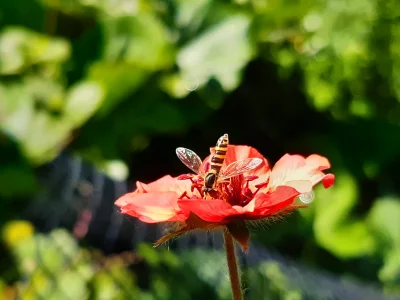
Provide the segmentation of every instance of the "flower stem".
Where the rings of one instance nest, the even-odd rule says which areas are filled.
[[[231,286],[232,290],[233,300],[243,300],[243,296],[241,288],[241,284],[239,275],[239,271],[235,251],[233,238],[229,232],[225,230],[224,233],[225,248],[226,250],[227,262],[229,271]]]

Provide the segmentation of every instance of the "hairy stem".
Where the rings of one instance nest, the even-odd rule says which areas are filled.
[[[242,295],[241,285],[237,260],[235,252],[234,243],[233,239],[230,233],[226,230],[224,232],[225,249],[226,249],[227,262],[229,271],[231,286],[232,290],[233,300],[243,300],[243,293]]]

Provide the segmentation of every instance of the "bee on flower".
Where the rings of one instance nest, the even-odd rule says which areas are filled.
[[[177,148],[176,151],[178,158],[190,169],[201,176],[186,175],[180,176],[179,179],[190,179],[192,182],[192,189],[197,188],[202,197],[207,199],[220,198],[219,195],[223,193],[225,188],[227,187],[230,182],[225,180],[257,168],[263,163],[263,160],[259,158],[247,158],[232,162],[224,168],[222,174],[220,173],[225,161],[229,144],[228,134],[224,134],[217,141],[211,160],[203,166],[202,162],[198,155],[193,151],[182,147]]]
[[[199,229],[210,230],[223,228],[241,245],[243,249],[247,249],[249,240],[249,234],[246,221],[265,219],[286,214],[305,205],[297,205],[293,202],[299,196],[306,193],[310,193],[315,185],[321,182],[326,189],[332,186],[335,178],[333,174],[326,174],[322,171],[330,168],[330,163],[327,158],[314,154],[305,158],[299,155],[286,154],[271,168],[265,158],[255,149],[249,146],[230,145],[227,133],[218,140],[216,146],[210,149],[210,155],[203,161],[191,150],[181,147],[176,150],[179,159],[195,174],[185,174],[175,177],[167,175],[149,184],[137,182],[135,191],[122,196],[115,203],[120,209],[122,213],[135,217],[146,223],[152,223],[171,222],[175,223],[174,231],[161,238],[156,244],[157,245],[186,232]]]

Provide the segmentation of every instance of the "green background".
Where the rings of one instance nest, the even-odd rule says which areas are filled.
[[[229,298],[229,288],[211,285],[212,277],[196,275],[196,256],[184,258],[143,245],[140,252],[152,274],[149,286],[143,288],[136,282],[141,270],[132,272],[118,259],[113,259],[106,269],[96,270],[99,253],[88,246],[79,245],[66,230],[35,234],[31,223],[20,219],[24,209],[44,187],[39,184],[35,170],[65,151],[79,155],[116,180],[150,181],[166,174],[176,175],[187,171],[175,156],[174,149],[179,146],[190,148],[203,157],[221,134],[228,132],[232,144],[246,144],[257,148],[273,163],[286,153],[320,154],[329,158],[338,181],[332,189],[317,188],[311,207],[265,229],[254,229],[255,239],[298,261],[343,276],[379,284],[388,294],[400,292],[400,78],[400,7],[395,0],[269,0],[169,0],[14,0],[0,2],[0,228],[2,232],[0,267],[0,297],[9,297],[18,291],[26,299],[37,299],[39,294],[46,299],[105,299],[188,299],[207,294],[223,299]],[[290,288],[274,265],[249,272],[248,276],[263,276],[273,299],[301,299],[300,293]],[[43,255],[50,265],[35,263],[36,240],[46,245]],[[56,249],[59,242],[74,260],[64,261]],[[193,270],[183,267],[183,260],[193,264]],[[220,261],[217,254],[210,253],[208,259]],[[187,284],[177,284],[189,276]],[[117,289],[114,278],[121,278]],[[173,272],[174,276],[167,275],[165,268]]]

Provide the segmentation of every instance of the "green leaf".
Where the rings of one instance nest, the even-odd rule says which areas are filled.
[[[384,255],[384,263],[378,274],[380,281],[384,282],[386,287],[391,288],[395,288],[400,289],[400,246],[395,246],[387,251]]]
[[[46,269],[48,273],[55,275],[66,265],[70,264],[73,260],[78,250],[78,246],[72,236],[64,230],[59,229],[52,231],[51,235],[36,234],[31,239],[23,240],[12,249],[11,249],[13,253],[18,260],[18,266],[21,272],[25,274],[31,274],[35,272],[37,268]]]
[[[71,125],[67,123],[61,118],[44,109],[37,109],[36,106],[38,97],[44,104],[52,102],[52,97],[57,102],[63,95],[63,89],[56,81],[27,77],[22,84],[16,84],[10,85],[5,100],[7,103],[7,112],[0,125],[4,131],[19,142],[21,151],[31,162],[39,164],[53,158],[57,155],[69,136]],[[42,87],[46,85],[46,90]]]
[[[146,262],[150,264],[151,266],[156,267],[160,265],[162,261],[162,259],[158,253],[154,248],[149,245],[142,243],[138,245],[138,254],[140,254],[146,261]]]
[[[177,0],[176,3],[177,7],[177,11],[175,20],[177,27],[182,28],[188,28],[191,33],[195,32],[199,27],[206,17],[208,11],[212,8],[213,0],[200,0],[196,1],[186,0]]]
[[[384,263],[379,272],[379,279],[390,287],[399,283],[400,277],[400,198],[395,198],[387,197],[385,198],[377,199],[370,211],[367,220],[368,224],[375,234],[376,238],[380,244],[379,251],[384,258]]]
[[[177,57],[177,63],[185,81],[189,81],[193,78],[198,78],[199,86],[203,86],[210,78],[215,77],[220,83],[225,91],[230,91],[237,87],[239,83],[241,71],[251,58],[253,54],[253,50],[249,39],[248,32],[250,24],[250,18],[245,15],[236,14],[223,20],[218,24],[210,28],[205,32],[180,50]]]
[[[98,83],[86,81],[78,83],[70,89],[66,95],[63,87],[57,81],[46,78],[38,77],[26,77],[21,83],[9,84],[6,89],[0,86],[0,96],[4,95],[4,101],[2,104],[4,107],[4,115],[0,123],[0,128],[20,143],[20,148],[26,157],[34,164],[41,164],[54,158],[69,141],[72,131],[80,126],[90,118],[100,107],[104,98],[103,91]]]
[[[55,299],[53,300],[62,299],[85,299],[89,293],[88,287],[87,286],[85,280],[82,280],[82,275],[78,272],[74,270],[66,270],[58,274],[56,282],[57,284],[57,289],[54,289],[52,294],[48,299]]]
[[[0,74],[13,74],[18,73],[33,65],[42,64],[59,64],[65,62],[70,56],[70,45],[65,39],[51,37],[28,30],[24,28],[16,27],[9,27],[0,32]]]
[[[400,247],[400,230],[398,230],[400,227],[400,199],[387,197],[376,200],[368,215],[367,221],[372,228],[377,231],[388,245]]]
[[[94,82],[80,82],[71,88],[67,93],[65,101],[66,101],[63,112],[63,116],[67,122],[71,124],[71,126],[76,127],[80,126],[90,118],[101,106],[104,100],[104,92],[100,85]]]
[[[105,93],[104,99],[97,115],[103,117],[116,107],[121,102],[127,99],[127,96],[137,90],[148,76],[148,73],[141,68],[136,67],[135,65],[122,62],[114,63],[98,62],[91,65],[88,72],[88,80],[98,83]]]
[[[328,251],[342,258],[350,258],[373,254],[376,246],[375,241],[365,222],[350,217],[351,210],[355,206],[358,196],[357,185],[353,177],[344,171],[338,172],[337,170],[335,186],[326,190],[321,188],[316,191],[314,229],[317,242]]]
[[[142,11],[142,7],[146,8],[144,0],[123,0],[116,2],[112,0],[94,0],[90,1],[80,0],[40,0],[43,4],[47,6],[61,11],[69,15],[85,16],[90,15],[96,15],[99,17],[114,17],[112,18],[127,16],[132,16]]]
[[[111,18],[105,20],[103,24],[105,35],[105,40],[104,59],[107,61],[115,61],[122,57],[125,62],[129,64],[134,68],[139,68],[154,71],[171,66],[173,63],[173,47],[166,26],[157,18],[151,14],[142,14],[134,15],[115,19]]]

